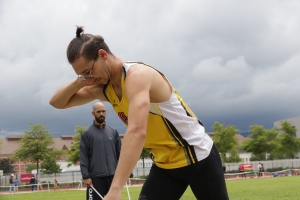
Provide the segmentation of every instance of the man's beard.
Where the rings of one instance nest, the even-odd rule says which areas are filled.
[[[95,119],[96,121],[101,124],[101,123],[105,122],[105,118],[106,117],[102,116],[98,118],[96,116]]]

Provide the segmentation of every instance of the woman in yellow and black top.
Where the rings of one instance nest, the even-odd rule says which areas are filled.
[[[96,99],[110,102],[120,119],[128,126],[123,140],[122,147],[117,169],[109,192],[104,199],[121,199],[121,191],[140,156],[143,147],[151,149],[154,164],[140,194],[140,199],[155,200],[171,200],[180,198],[189,185],[197,199],[208,199],[227,200],[228,196],[219,154],[211,139],[205,132],[204,126],[184,101],[164,75],[155,69],[141,62],[126,62],[112,54],[102,36],[84,34],[82,27],[77,27],[76,36],[70,43],[67,50],[67,57],[78,77],[72,81],[62,86],[55,92],[50,101],[51,105],[57,108],[67,108],[88,103]]]

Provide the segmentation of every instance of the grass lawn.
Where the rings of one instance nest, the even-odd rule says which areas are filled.
[[[228,191],[230,200],[299,200],[300,198],[300,176],[292,176],[290,177],[262,178],[260,179],[250,179],[232,180],[226,181]],[[0,194],[0,200],[85,200],[85,191],[81,190],[56,190],[58,191],[44,192],[40,192],[9,195],[11,194]],[[130,187],[129,189],[132,200],[137,200],[141,187]],[[195,199],[190,189],[188,189],[184,194],[181,200],[191,200]],[[126,188],[123,188],[123,198],[124,200],[128,199]]]

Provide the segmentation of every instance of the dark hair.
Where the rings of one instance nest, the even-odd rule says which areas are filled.
[[[67,56],[69,63],[73,63],[79,56],[83,56],[84,58],[88,60],[92,60],[96,57],[99,50],[101,49],[105,50],[108,54],[112,54],[109,48],[105,42],[103,37],[99,35],[85,34],[82,26],[77,26],[76,33],[76,37],[72,40],[68,46],[67,51]]]

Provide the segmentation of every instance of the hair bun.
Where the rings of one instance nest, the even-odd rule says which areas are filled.
[[[80,34],[84,32],[84,30],[82,26],[77,26],[76,35],[77,39],[78,38],[82,35]]]

